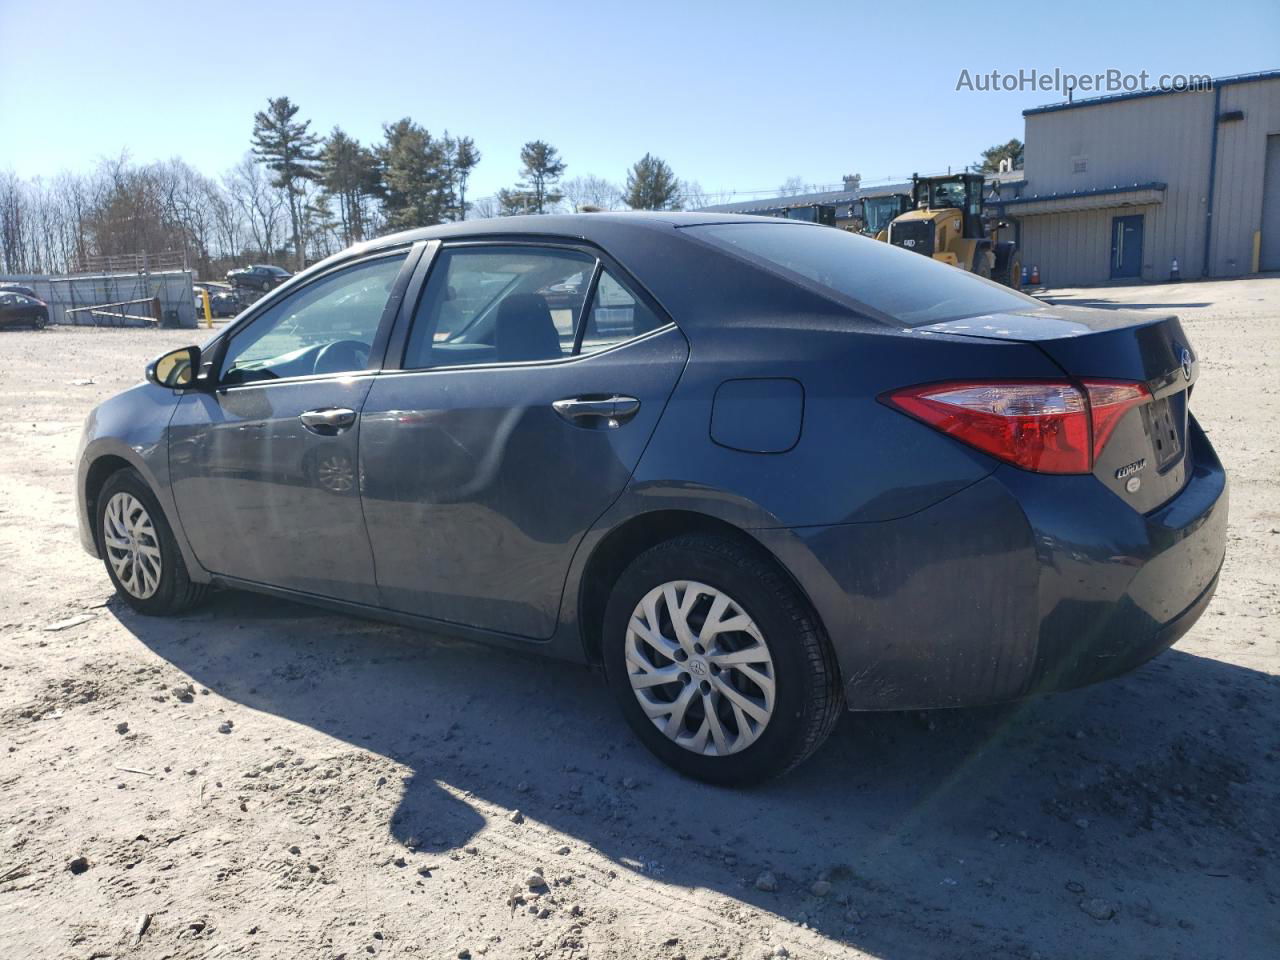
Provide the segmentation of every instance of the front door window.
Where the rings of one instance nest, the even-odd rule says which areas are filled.
[[[310,375],[351,372],[367,369],[373,340],[392,289],[407,254],[402,252],[392,256],[371,260],[325,276],[267,308],[249,327],[232,338],[223,366],[222,383],[232,384]]]

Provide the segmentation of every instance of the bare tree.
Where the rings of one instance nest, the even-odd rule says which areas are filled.
[[[615,210],[622,207],[623,194],[621,187],[604,178],[589,173],[561,183],[559,190],[572,205],[573,212],[579,212],[585,205],[603,210]]]
[[[283,222],[287,207],[287,199],[283,191],[272,184],[252,155],[247,153],[224,177],[224,184],[243,216],[253,246],[261,259],[271,259],[278,250],[278,243],[285,226]]]
[[[698,181],[680,181],[680,189],[683,208],[687,210],[698,210],[714,204],[717,198],[706,192]]]
[[[469,202],[469,212],[473,219],[491,219],[501,215],[500,205],[497,196],[488,196]]]
[[[806,182],[801,176],[792,176],[785,181],[779,188],[779,195],[785,197],[796,196],[801,194],[818,192],[817,186]]]

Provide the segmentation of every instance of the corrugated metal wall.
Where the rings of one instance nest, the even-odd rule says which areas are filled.
[[[193,327],[197,325],[192,284],[194,274],[188,270],[147,274],[115,274],[100,276],[54,277],[44,276],[0,276],[0,282],[17,283],[32,289],[50,305],[50,323],[110,326],[144,326],[146,321],[94,318],[87,310],[69,314],[66,310],[102,304],[155,297],[160,297],[163,322],[182,327]],[[148,311],[145,304],[112,310],[132,315],[146,315]]]
[[[1044,283],[1086,284],[1107,281],[1110,276],[1110,233],[1112,216],[1145,213],[1142,279],[1167,280],[1172,257],[1177,257],[1183,277],[1200,275],[1213,108],[1213,92],[1190,92],[1135,99],[1028,116],[1026,120],[1026,167],[1029,184],[1026,193],[1058,193],[1156,181],[1168,184],[1163,203],[1149,207],[1132,207],[1025,218],[1022,237],[1037,248],[1024,256],[1024,264],[1039,261]],[[1084,157],[1087,169],[1076,174],[1072,164]]]
[[[1021,248],[1023,265],[1040,267],[1041,283],[1050,286],[1086,286],[1110,279],[1111,229],[1113,216],[1145,215],[1144,230],[1144,264],[1151,263],[1147,248],[1160,212],[1160,205],[1099,209],[1068,213],[1026,217],[1021,220]]]
[[[1219,124],[1219,142],[1210,261],[1212,275],[1222,277],[1238,276],[1252,271],[1253,233],[1262,229],[1262,207],[1267,135],[1280,133],[1280,78],[1222,87],[1220,112],[1243,110],[1244,120]],[[1271,224],[1269,229],[1280,230],[1280,224]]]
[[[1026,194],[1060,193],[1156,181],[1168,184],[1163,204],[1022,218],[1023,263],[1039,263],[1044,283],[1079,285],[1107,281],[1110,275],[1110,236],[1112,216],[1145,214],[1142,280],[1167,281],[1172,259],[1177,258],[1183,279],[1202,276],[1214,110],[1213,90],[1123,100],[1026,116]],[[1212,276],[1239,276],[1251,271],[1254,232],[1260,229],[1267,133],[1280,132],[1280,77],[1221,86],[1219,111],[1244,110],[1244,120],[1220,124],[1209,271]],[[1084,157],[1085,171],[1074,172],[1074,164]]]

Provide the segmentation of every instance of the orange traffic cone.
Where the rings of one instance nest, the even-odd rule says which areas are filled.
[[[1032,265],[1030,273],[1030,277],[1029,281],[1032,286],[1039,285],[1041,281],[1039,268],[1038,265]]]

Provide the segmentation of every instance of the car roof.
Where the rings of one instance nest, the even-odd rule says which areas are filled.
[[[849,315],[849,308],[720,248],[702,241],[684,228],[715,224],[769,224],[778,229],[829,230],[833,227],[782,218],[706,212],[650,212],[630,211],[502,217],[443,224],[392,234],[365,241],[313,265],[290,283],[360,258],[416,242],[438,240],[579,242],[597,246],[613,258],[670,316],[679,317],[686,336],[697,338],[703,330],[736,322],[740,318],[769,312]]]
[[[525,215],[461,221],[403,231],[368,240],[328,259],[332,261],[417,241],[508,237],[555,237],[577,239],[607,247],[610,240],[698,225],[737,222],[791,223],[801,227],[813,225],[779,218],[704,212],[649,211],[624,211],[571,214]]]

